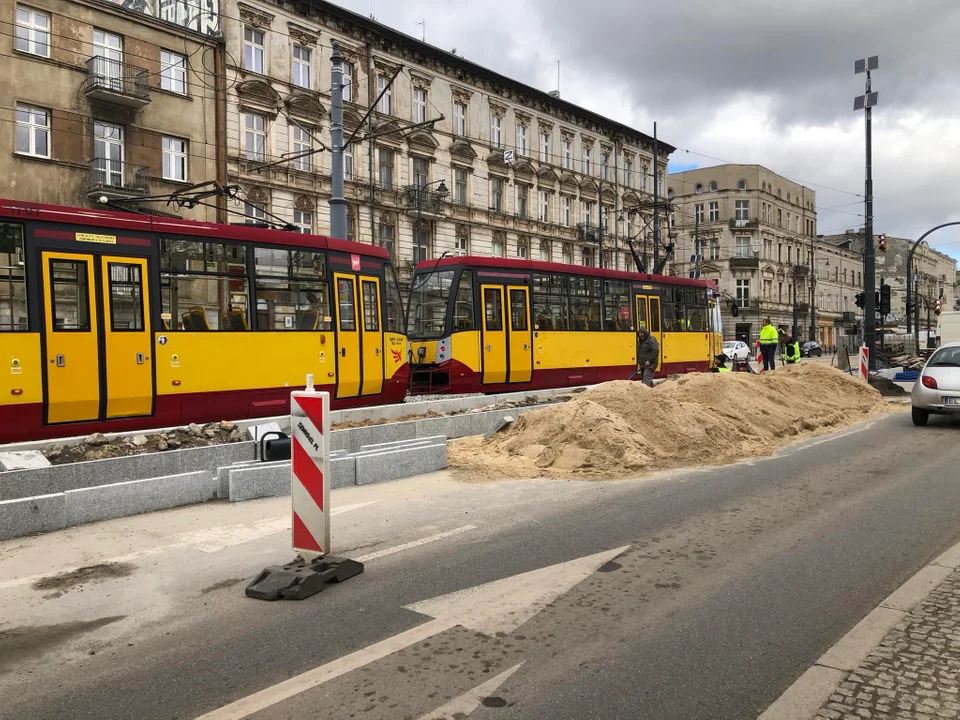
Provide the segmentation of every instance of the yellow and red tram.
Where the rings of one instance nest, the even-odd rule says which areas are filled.
[[[594,268],[528,260],[475,257],[456,257],[418,263],[412,283],[407,318],[412,393],[492,392],[563,387],[630,378],[636,371],[637,327],[646,327],[661,346],[656,376],[709,370],[722,349],[719,297],[711,281]]]
[[[403,401],[409,379],[402,305],[394,270],[386,250],[368,245],[285,231],[0,200],[0,407],[0,442],[145,428],[233,418],[267,416],[289,412],[289,391],[303,386],[306,374],[313,374],[318,388],[329,391],[335,408]]]

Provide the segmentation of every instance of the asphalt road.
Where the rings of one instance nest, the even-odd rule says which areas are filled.
[[[273,720],[281,718],[420,718],[504,672],[512,671],[468,716],[473,720],[516,718],[754,718],[858,621],[939,551],[960,539],[960,423],[934,418],[927,428],[914,428],[904,412],[842,434],[805,441],[768,460],[615,483],[528,481],[464,484],[440,476],[334,493],[335,505],[373,503],[345,513],[335,526],[335,539],[344,554],[355,557],[441,534],[442,538],[370,560],[364,574],[301,603],[266,603],[243,598],[243,582],[265,565],[286,560],[288,535],[275,532],[244,542],[163,549],[173,532],[193,517],[214,524],[283,512],[283,503],[253,503],[137,518],[105,529],[92,526],[29,541],[0,542],[0,716],[12,718],[193,718],[380,642],[435,620],[403,606],[619,547],[628,548],[508,632],[481,632],[458,624],[293,695],[279,694],[251,717]],[[107,542],[157,548],[120,564],[115,577],[39,589],[9,576],[68,566],[72,554],[88,562],[108,556]]]

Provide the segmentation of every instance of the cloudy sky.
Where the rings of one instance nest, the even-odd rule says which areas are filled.
[[[592,0],[588,3],[549,0],[333,0],[339,4],[418,38],[423,31],[418,22],[426,21],[426,41],[543,90],[556,89],[557,60],[561,60],[560,89],[564,98],[650,134],[655,119],[661,138],[680,149],[672,156],[672,169],[707,166],[723,161],[758,163],[817,190],[819,233],[831,234],[863,224],[864,114],[852,112],[853,98],[863,92],[864,75],[853,75],[854,59],[879,54],[880,66],[873,79],[881,101],[874,113],[875,230],[893,236],[915,238],[931,225],[960,220],[960,4],[957,0],[795,0],[790,4],[755,0]],[[960,259],[960,233],[946,229],[931,236],[932,245]]]

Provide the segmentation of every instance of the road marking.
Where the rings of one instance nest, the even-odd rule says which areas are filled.
[[[366,562],[427,544],[433,542],[455,536],[477,528],[472,525],[465,525],[452,530],[447,531],[389,548],[367,554],[354,559],[360,562]]]
[[[522,662],[449,702],[432,712],[422,716],[419,720],[449,720],[453,718],[466,718],[479,707],[480,703],[494,692],[513,674],[524,664]]]
[[[880,645],[887,634],[912,608],[921,603],[960,562],[960,542],[923,568],[889,596],[847,633],[760,715],[758,720],[788,720],[811,717],[828,701],[830,695],[867,656]]]
[[[459,625],[492,635],[496,632],[512,630],[625,550],[627,546],[524,573],[410,605],[405,608],[435,617],[428,622],[308,671],[201,716],[198,720],[239,720],[438,634]]]
[[[137,561],[179,549],[191,548],[208,553],[218,552],[227,548],[260,539],[290,529],[291,515],[285,515],[258,521],[252,525],[242,524],[228,525],[181,533],[171,536],[173,542],[160,546],[106,559],[94,560],[87,564],[108,564]],[[0,590],[30,584],[40,579],[78,570],[81,566],[75,566],[40,574],[0,582]],[[330,515],[336,515],[356,510],[380,502],[376,500],[367,502],[334,507]]]

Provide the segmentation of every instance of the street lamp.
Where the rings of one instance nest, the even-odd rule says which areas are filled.
[[[427,183],[414,185],[414,190],[416,194],[416,207],[417,215],[416,238],[416,257],[414,265],[418,262],[424,259],[423,255],[422,232],[422,205],[427,189],[434,184],[438,185],[436,192],[437,196],[441,201],[450,194],[443,180]]]

